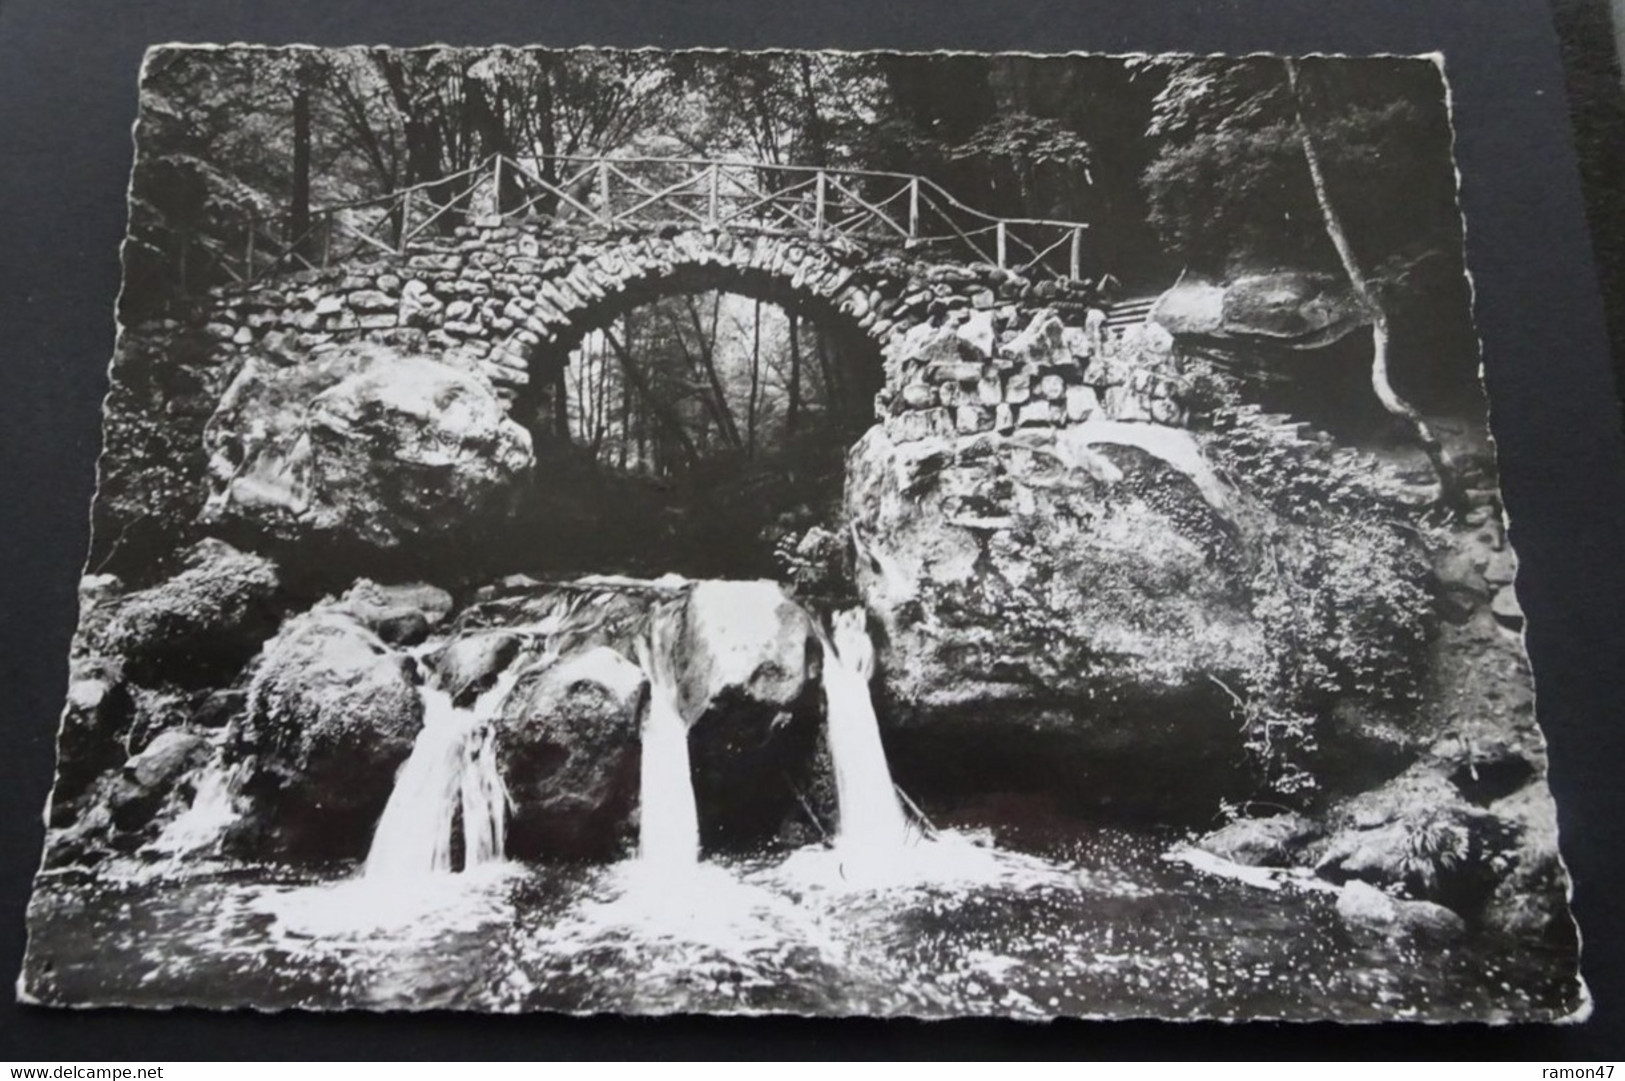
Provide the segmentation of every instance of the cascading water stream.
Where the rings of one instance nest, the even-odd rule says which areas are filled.
[[[641,791],[638,856],[643,865],[664,870],[682,870],[699,862],[699,837],[697,807],[691,772],[687,726],[678,709],[673,636],[667,626],[658,622],[651,630],[650,642],[637,644],[638,659],[650,682],[650,697],[642,728]]]
[[[236,789],[241,780],[242,766],[227,768],[216,755],[199,773],[194,796],[190,806],[167,825],[151,846],[152,851],[169,855],[177,859],[215,846],[227,829],[239,817],[235,802]]]
[[[464,869],[499,861],[504,857],[508,797],[497,769],[491,715],[506,697],[518,674],[515,664],[467,710],[456,708],[448,691],[423,686],[424,723],[377,826],[365,866],[366,878],[399,878],[453,871],[452,844],[457,810],[461,807],[464,844]]]
[[[823,686],[826,698],[827,736],[835,775],[839,815],[836,847],[846,853],[860,852],[883,858],[907,843],[908,826],[894,789],[869,688],[874,662],[873,645],[864,626],[864,612],[861,608],[835,614],[823,668]]]

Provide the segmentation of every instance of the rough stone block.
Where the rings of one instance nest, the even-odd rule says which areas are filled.
[[[992,359],[994,352],[995,335],[991,317],[985,312],[974,312],[956,331],[959,344],[959,351],[962,358],[969,362],[980,364]]]
[[[1092,355],[1093,349],[1090,337],[1087,331],[1079,327],[1065,327],[1062,331],[1062,340],[1067,350],[1072,356],[1081,360],[1086,359]]]
[[[959,360],[956,356],[954,360],[933,362],[927,367],[925,377],[928,382],[970,382],[979,378],[982,370],[982,364]]]
[[[1031,383],[1030,378],[1026,373],[1018,372],[1011,375],[1005,385],[1004,400],[1013,405],[1017,405],[1027,402],[1031,397]]]
[[[375,312],[363,313],[357,316],[359,326],[363,329],[372,330],[393,328],[398,325],[397,315],[392,311],[387,312]]]
[[[926,438],[932,434],[933,427],[930,415],[925,410],[917,410],[898,414],[889,418],[886,423],[887,432],[894,443],[912,442]]]
[[[955,411],[955,425],[958,432],[967,434],[971,434],[987,430],[992,427],[992,418],[988,410],[970,405],[960,405]]]
[[[1177,425],[1183,422],[1182,411],[1176,402],[1169,398],[1163,397],[1154,399],[1150,403],[1150,410],[1151,419],[1158,423],[1168,425]]]
[[[994,425],[998,431],[1007,432],[1015,429],[1015,415],[1011,406],[1001,402],[995,407],[994,416]]]
[[[323,295],[316,300],[314,308],[316,314],[324,316],[329,315],[335,315],[341,311],[343,306],[342,302],[337,296],[329,295]]]
[[[982,377],[977,384],[977,396],[982,405],[994,406],[1002,402],[1003,392],[1002,385],[996,376]]]
[[[1066,394],[1066,384],[1062,377],[1052,373],[1043,376],[1039,383],[1039,396],[1049,401],[1060,401]]]
[[[1056,422],[1057,418],[1054,410],[1050,402],[1041,400],[1028,402],[1020,407],[1018,415],[1018,426],[1023,427],[1050,426]]]
[[[907,407],[915,409],[925,408],[934,404],[936,400],[936,394],[934,388],[927,384],[918,382],[908,384],[903,388],[902,393],[903,402]]]
[[[1100,410],[1100,402],[1094,389],[1087,386],[1069,386],[1065,392],[1065,413],[1069,421],[1080,422],[1088,419]]]
[[[1108,412],[1112,419],[1123,421],[1148,421],[1152,419],[1148,399],[1126,388],[1117,387],[1108,392]],[[1114,409],[1112,402],[1114,396],[1116,400]]]

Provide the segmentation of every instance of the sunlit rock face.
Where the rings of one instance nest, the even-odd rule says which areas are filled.
[[[518,858],[600,858],[614,855],[631,842],[630,826],[638,806],[639,724],[648,689],[644,672],[633,661],[607,646],[595,646],[560,657],[549,655],[522,663],[515,685],[496,711],[498,766],[511,798],[509,853]]]
[[[678,671],[681,710],[690,725],[690,743],[703,842],[714,847],[749,849],[768,842],[787,818],[798,815],[799,796],[812,784],[812,764],[820,736],[820,677],[822,654],[811,619],[776,583],[767,581],[704,581],[695,584],[685,607],[681,662]]]
[[[203,521],[282,541],[316,541],[390,550],[426,541],[448,542],[447,530],[474,530],[506,509],[513,485],[527,476],[533,462],[529,433],[512,420],[482,375],[381,345],[355,344],[279,364],[266,356],[250,355],[226,391],[205,430],[210,490]]]
[[[1367,316],[1344,282],[1322,275],[1295,270],[1239,276],[1225,283],[1183,281],[1161,295],[1151,313],[1151,320],[1176,336],[1184,339],[1263,343],[1309,349],[1330,344],[1369,322]]]
[[[881,631],[881,672],[901,774],[932,790],[1052,789],[1084,802],[1132,808],[1211,805],[1240,757],[1230,704],[1214,678],[1247,670],[1264,648],[1246,593],[1250,557],[1231,511],[1233,496],[1209,469],[1188,433],[1155,425],[1097,421],[1059,430],[894,442],[877,427],[850,454],[846,507],[856,546],[855,584]]]

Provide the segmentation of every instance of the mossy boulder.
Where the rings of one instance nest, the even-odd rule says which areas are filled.
[[[252,759],[253,767],[247,789],[257,810],[248,826],[261,837],[261,851],[311,857],[357,857],[365,853],[371,834],[422,723],[423,708],[417,685],[420,677],[411,658],[387,645],[378,635],[342,608],[326,604],[291,620],[265,650],[250,688],[246,712],[230,734],[234,757]]]
[[[168,682],[191,687],[218,685],[229,681],[275,631],[285,606],[276,564],[261,555],[241,551],[218,539],[206,539],[193,546],[183,557],[183,570],[168,580],[126,596],[100,635],[108,652],[122,658],[125,676],[144,684]]]

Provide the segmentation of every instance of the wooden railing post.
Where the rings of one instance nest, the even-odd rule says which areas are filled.
[[[244,281],[252,281],[254,270],[255,221],[254,217],[251,213],[248,217],[245,251]]]
[[[1006,224],[1002,219],[996,223],[996,244],[997,264],[1000,269],[1005,269],[1007,260],[1007,247]]]
[[[398,242],[400,255],[405,253],[411,229],[410,213],[412,202],[412,191],[407,191],[403,196],[401,202],[401,224]]]
[[[713,229],[717,227],[719,219],[719,177],[720,165],[714,162],[709,169],[708,222]]]
[[[816,173],[815,194],[815,224],[814,237],[821,239],[824,233],[826,208],[826,173],[821,169]]]
[[[1081,278],[1081,229],[1075,226],[1072,230],[1070,248],[1069,273],[1070,279],[1077,280]]]
[[[333,229],[333,212],[329,211],[321,215],[324,223],[324,236],[321,265],[324,270],[329,266],[331,250]]]
[[[611,194],[609,169],[607,161],[601,160],[598,165],[598,186],[601,205],[600,214],[601,222],[606,226],[610,225],[612,221]]]
[[[503,201],[503,157],[501,153],[496,153],[494,157],[493,173],[494,177],[493,212],[500,218],[504,212]]]
[[[916,175],[909,180],[909,208],[908,231],[910,240],[918,238],[919,220],[919,179]]]

